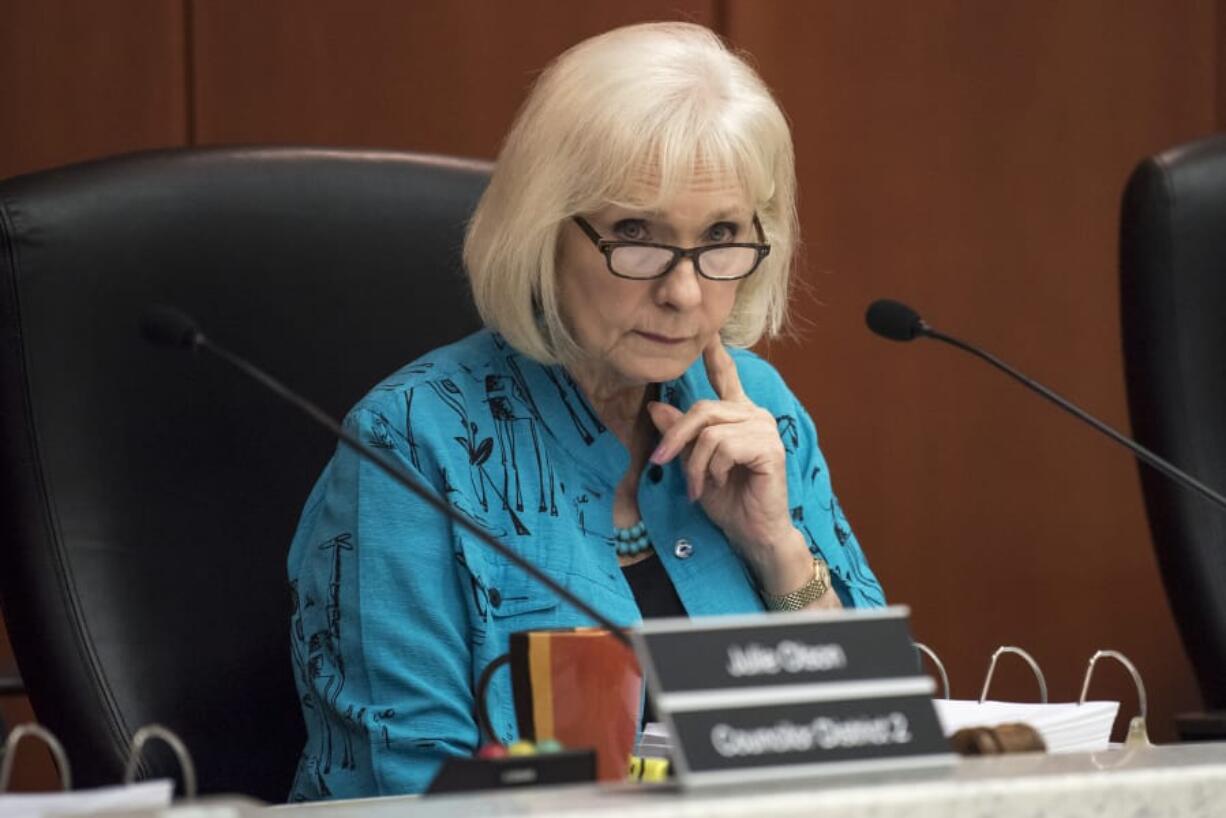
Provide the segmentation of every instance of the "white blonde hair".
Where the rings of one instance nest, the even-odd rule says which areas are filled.
[[[504,142],[490,181],[468,227],[463,253],[475,303],[483,321],[523,353],[545,364],[574,361],[579,351],[560,313],[556,263],[560,231],[569,217],[614,204],[642,207],[659,206],[688,185],[698,169],[735,178],[757,212],[772,250],[756,272],[740,283],[735,305],[720,334],[728,345],[746,347],[779,333],[785,325],[790,273],[797,234],[793,145],[786,119],[758,74],[708,29],[686,22],[626,26],[586,40],[563,53],[541,74]],[[655,182],[650,202],[642,201],[645,173]]]

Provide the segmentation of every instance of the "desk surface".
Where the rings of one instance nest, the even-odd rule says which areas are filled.
[[[1051,816],[1176,816],[1194,818],[1226,815],[1226,743],[1199,743],[1140,749],[1123,749],[1091,754],[1045,755],[1033,754],[963,759],[950,768],[905,772],[867,773],[851,777],[831,777],[744,787],[683,792],[664,788],[590,786],[509,790],[491,794],[438,796],[427,799],[396,797],[276,807],[276,815],[261,810],[266,818],[456,818],[460,816],[629,816],[635,818],[674,816],[807,816],[811,818],[845,816],[944,818],[951,816]]]

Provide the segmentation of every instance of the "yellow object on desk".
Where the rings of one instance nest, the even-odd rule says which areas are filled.
[[[507,747],[507,755],[512,757],[529,756],[537,754],[536,746],[533,742],[525,740],[518,740]]]
[[[670,761],[664,758],[631,756],[629,768],[629,780],[636,781],[656,782],[667,780],[670,770]]]

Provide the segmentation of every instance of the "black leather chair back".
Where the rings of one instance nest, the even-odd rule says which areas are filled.
[[[1123,199],[1121,230],[1121,299],[1129,405],[1135,435],[1143,443],[1219,491],[1226,493],[1226,136],[1219,135],[1161,153],[1142,162],[1130,177]],[[1167,593],[1208,709],[1226,708],[1226,512],[1143,466],[1142,481],[1152,536]]]
[[[289,655],[289,596],[284,557],[309,487],[335,447],[328,435],[214,359],[149,347],[138,335],[138,318],[153,301],[175,305],[194,316],[212,339],[255,361],[338,416],[380,378],[434,346],[462,337],[479,326],[459,264],[463,227],[489,176],[486,164],[390,152],[285,148],[167,150],[104,160],[0,181],[0,601],[37,718],[62,738],[82,786],[118,782],[130,735],[143,724],[159,721],[179,733],[196,757],[202,792],[241,792],[274,801],[285,799],[304,737]],[[149,774],[173,773],[173,759],[155,755]]]

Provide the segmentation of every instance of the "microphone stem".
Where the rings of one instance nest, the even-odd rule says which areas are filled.
[[[1061,408],[1079,418],[1103,434],[1132,451],[1143,462],[1177,482],[1197,492],[1220,508],[1226,511],[1226,497],[1206,485],[1148,449],[1125,436],[1113,428],[1087,413],[1056,393],[1021,373],[995,356],[970,344],[924,325],[919,331],[923,335],[959,348],[983,360],[1041,395]]]
[[[606,629],[626,647],[633,648],[625,631],[545,573],[462,514],[457,512],[430,487],[416,478],[402,466],[380,452],[368,446],[316,405],[300,397],[275,378],[224,348],[214,344],[202,334],[197,333],[192,342],[195,348],[203,348],[266,387],[326,428],[346,445],[357,451],[395,481],[527,573],[559,597]]]

